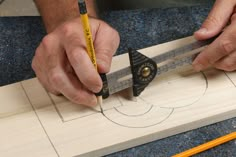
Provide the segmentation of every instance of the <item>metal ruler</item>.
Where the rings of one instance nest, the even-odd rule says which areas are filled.
[[[103,82],[103,90],[102,92],[103,98],[107,98],[111,94],[113,94],[128,88],[133,87],[134,96],[138,96],[153,79],[164,73],[182,66],[192,64],[193,60],[200,51],[194,53],[190,53],[191,51],[202,48],[207,45],[214,41],[215,37],[210,39],[202,41],[195,41],[189,44],[184,46],[164,53],[150,58],[147,57],[135,50],[129,49],[130,66],[115,72],[107,74],[102,76]],[[160,64],[160,66],[157,65]]]

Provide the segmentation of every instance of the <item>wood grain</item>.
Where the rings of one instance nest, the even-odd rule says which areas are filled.
[[[0,128],[1,132],[0,137],[0,156],[42,156],[100,156],[128,148],[183,132],[230,118],[236,117],[236,89],[235,85],[236,77],[236,72],[227,73],[213,69],[209,69],[201,73],[194,72],[191,66],[186,66],[166,74],[155,79],[141,95],[133,100],[127,99],[127,92],[125,91],[115,94],[106,99],[103,104],[104,114],[95,108],[88,108],[81,105],[71,103],[63,97],[58,97],[47,93],[40,84],[37,79],[33,79],[10,85],[0,88],[0,124]],[[182,39],[144,49],[139,51],[150,57],[184,45],[194,40],[192,37]],[[129,66],[127,54],[114,57],[111,70],[112,72],[123,68]]]

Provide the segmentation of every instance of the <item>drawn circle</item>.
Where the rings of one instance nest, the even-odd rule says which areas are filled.
[[[148,104],[150,104],[164,108],[176,108],[185,107],[193,104],[200,100],[202,96],[204,96],[208,86],[207,79],[204,73],[196,73],[192,71],[180,71],[174,75],[168,76],[164,76],[161,78],[155,80],[151,85],[146,88],[144,92],[140,95],[140,98]]]
[[[177,108],[186,107],[194,104],[201,99],[204,95],[208,87],[207,79],[204,73],[195,73],[192,69],[186,70],[182,70],[180,69],[174,73],[167,74],[160,77],[154,80],[135,101],[128,100],[118,96],[118,98],[121,104],[120,106],[114,107],[114,109],[110,110],[104,112],[104,116],[111,121],[116,124],[122,126],[130,128],[144,128],[153,126],[159,124],[163,122],[170,117],[176,107]]]

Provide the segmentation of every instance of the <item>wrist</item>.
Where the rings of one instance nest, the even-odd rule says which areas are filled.
[[[98,18],[98,11],[97,7],[96,0],[88,0],[84,1],[86,2],[87,9],[88,11],[88,15],[89,17]]]
[[[51,0],[35,0],[35,2],[41,15],[43,19],[44,24],[47,32],[48,33],[52,32],[55,28],[65,22],[76,18],[79,17],[79,13],[78,2],[77,0],[57,0],[59,1]],[[91,17],[93,17],[97,18],[97,9],[95,0],[86,0],[87,7],[88,11],[88,15]]]

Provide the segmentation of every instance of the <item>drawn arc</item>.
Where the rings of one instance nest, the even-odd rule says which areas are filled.
[[[160,124],[169,118],[173,114],[175,109],[190,106],[188,105],[193,105],[201,99],[205,94],[208,88],[208,83],[207,76],[202,72],[193,75],[189,77],[185,77],[184,79],[175,79],[167,81],[165,80],[159,81],[158,85],[152,86],[145,91],[142,95],[138,97],[136,102],[134,101],[130,101],[121,97],[116,97],[122,105],[118,107],[114,107],[113,109],[105,111],[103,114],[107,119],[117,125],[129,128],[145,128],[153,126]],[[170,88],[174,87],[178,88],[180,83],[184,81],[186,85],[182,90],[177,97],[177,99],[175,98],[172,100],[167,100],[163,102],[158,102],[154,101],[159,93],[151,94],[155,90],[160,88],[162,92],[169,91]],[[188,83],[192,83],[197,80],[201,80],[200,87],[198,82],[196,85],[196,88],[192,88],[190,85],[191,89],[196,89],[196,91],[188,90]],[[194,93],[188,97],[188,98],[183,99],[182,94],[183,95],[185,91]],[[180,104],[177,103],[177,105],[171,106],[171,102],[180,100]],[[161,93],[160,96],[165,97],[165,93]],[[169,92],[168,95],[172,95]],[[178,99],[178,96],[182,97]],[[182,98],[184,101],[181,101]],[[172,94],[176,94],[175,92]]]

